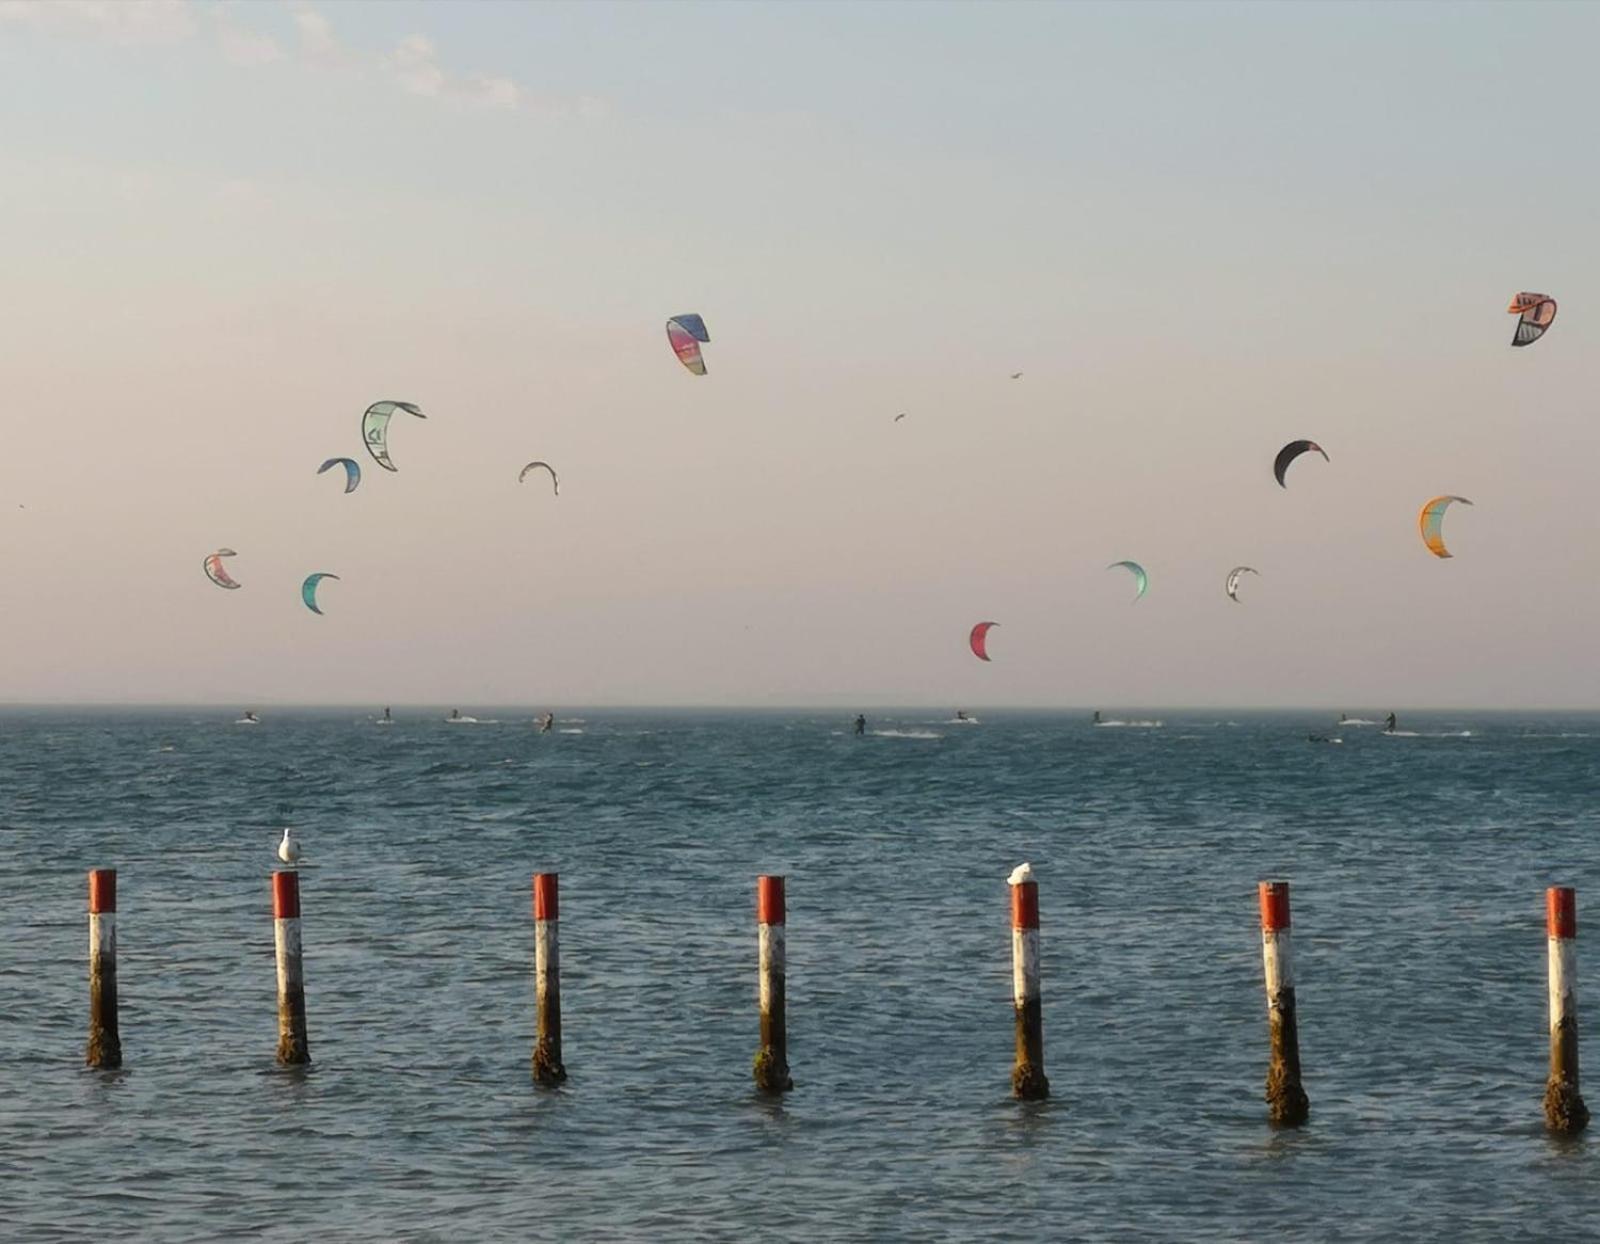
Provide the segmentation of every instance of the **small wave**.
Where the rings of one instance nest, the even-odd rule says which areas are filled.
[[[1159,720],[1105,720],[1094,723],[1097,728],[1160,728],[1164,727],[1164,722]]]
[[[944,737],[941,733],[927,730],[908,730],[888,729],[886,730],[873,730],[869,732],[872,737],[918,739],[926,740],[937,739]]]
[[[567,735],[581,735],[585,733],[584,728],[562,728],[556,733]]]
[[[1361,727],[1370,726],[1374,726],[1382,724],[1376,720],[1353,718],[1345,718],[1340,720],[1337,724],[1341,726]]]

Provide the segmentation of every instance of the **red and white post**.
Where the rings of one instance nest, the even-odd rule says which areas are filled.
[[[763,875],[758,878],[757,897],[760,1008],[760,1047],[754,1059],[753,1072],[757,1090],[768,1093],[780,1093],[793,1089],[787,1062],[786,1017],[785,877],[773,875]]]
[[[86,1065],[98,1069],[118,1069],[122,1063],[118,1013],[116,919],[116,869],[93,869],[88,874],[89,963],[90,1009]]]
[[[1027,1102],[1048,1098],[1049,1086],[1044,1070],[1040,961],[1038,888],[1029,864],[1025,863],[1014,870],[1008,880],[1011,902],[1014,1019],[1015,1023],[1015,1060],[1011,1079],[1014,1096]]]
[[[1265,1091],[1270,1121],[1277,1126],[1300,1126],[1309,1119],[1309,1100],[1302,1086],[1291,950],[1291,922],[1289,882],[1283,881],[1261,881],[1258,886],[1270,1036],[1270,1059]]]
[[[1576,1000],[1576,896],[1573,887],[1548,887],[1546,894],[1548,953],[1550,1065],[1544,1104],[1547,1127],[1555,1133],[1574,1134],[1585,1129],[1590,1115],[1579,1093],[1579,1040]]]
[[[276,870],[272,875],[278,1002],[279,1036],[276,1059],[280,1065],[304,1065],[310,1062],[307,1038],[298,875],[295,869]]]
[[[536,1083],[549,1086],[560,1084],[567,1078],[562,1060],[561,1037],[560,970],[558,924],[558,873],[536,873],[533,878],[533,897],[535,928],[535,960],[537,1016],[536,1041],[532,1059],[532,1074]]]

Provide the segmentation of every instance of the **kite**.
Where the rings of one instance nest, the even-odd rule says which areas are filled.
[[[977,624],[973,627],[969,637],[969,644],[973,653],[981,660],[986,662],[990,661],[986,648],[988,631],[999,624],[991,621],[985,621]]]
[[[559,496],[559,483],[555,471],[549,464],[542,461],[532,461],[523,467],[518,478],[519,484],[525,481],[527,474],[536,468],[541,468],[550,473],[554,488],[555,495]]]
[[[1519,292],[1510,302],[1506,312],[1520,315],[1511,343],[1512,347],[1524,347],[1541,338],[1553,322],[1557,311],[1556,301],[1543,293]]]
[[[302,585],[302,599],[307,608],[321,616],[323,611],[319,607],[317,601],[317,593],[321,580],[330,578],[336,580],[340,579],[338,575],[324,572],[318,572],[307,576]]]
[[[205,558],[203,564],[206,573],[213,583],[225,589],[236,589],[243,586],[228,574],[222,563],[223,558],[237,556],[236,552],[230,548],[220,548]]]
[[[1454,556],[1447,550],[1442,538],[1442,523],[1446,509],[1455,501],[1469,506],[1473,503],[1464,497],[1449,495],[1440,495],[1429,500],[1422,508],[1419,514],[1419,527],[1423,541],[1431,552],[1441,559]]]
[[[684,314],[673,317],[667,321],[666,330],[669,341],[679,361],[694,375],[706,375],[706,368],[698,345],[709,342],[709,334],[702,317],[697,314]]]
[[[354,491],[359,485],[361,478],[361,471],[359,463],[349,458],[330,458],[319,467],[317,473],[319,475],[341,464],[344,468],[347,476],[344,491],[347,494]]]
[[[1331,461],[1320,445],[1308,440],[1297,440],[1285,445],[1277,455],[1273,467],[1275,476],[1280,487],[1286,487],[1285,474],[1291,463],[1303,453],[1314,451],[1322,455],[1325,461]]]
[[[1009,378],[1013,380],[1019,379],[1025,374],[1021,371],[1009,374]]]
[[[415,404],[399,401],[383,400],[370,405],[363,414],[362,425],[363,441],[374,460],[386,470],[393,472],[398,470],[389,456],[387,444],[388,425],[393,414],[397,411],[403,411],[419,418],[427,418]]]
[[[1259,575],[1259,571],[1247,566],[1238,566],[1229,572],[1226,582],[1225,590],[1228,597],[1238,603],[1237,589],[1243,574],[1248,573]]]
[[[1137,602],[1145,594],[1148,584],[1148,577],[1144,568],[1137,563],[1132,561],[1125,560],[1112,563],[1106,569],[1111,569],[1120,567],[1128,569],[1134,576],[1137,586],[1137,590],[1133,601]]]

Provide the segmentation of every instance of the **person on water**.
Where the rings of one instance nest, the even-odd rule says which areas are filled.
[[[460,714],[458,709],[452,709],[450,715],[450,720],[456,720],[460,718]]]
[[[866,728],[866,717],[862,714],[858,714],[854,722],[854,733],[858,736],[864,736]]]
[[[1093,714],[1092,724],[1099,725],[1102,723],[1102,716],[1100,710],[1095,710]]]
[[[1390,712],[1387,716],[1385,724],[1385,733],[1393,734],[1397,728],[1397,720],[1395,712]]]
[[[386,706],[383,712],[383,721],[392,721],[392,716],[390,707]]]
[[[955,716],[957,721],[964,721],[968,720],[967,713],[963,710],[957,710]]]
[[[258,721],[255,711],[246,709],[243,715],[244,720],[253,723]]]
[[[546,733],[550,732],[553,726],[553,713],[547,711],[540,717],[540,733]]]

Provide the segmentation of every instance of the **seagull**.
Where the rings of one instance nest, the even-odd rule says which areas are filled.
[[[906,411],[896,415],[893,420],[894,422],[898,422],[906,417]]]
[[[277,848],[277,854],[281,861],[288,864],[293,864],[297,862],[300,856],[299,844],[292,838],[292,831],[289,827],[285,827],[282,839]]]
[[[1031,864],[1025,862],[1014,869],[1008,879],[1008,884],[1014,886],[1034,881]]]
[[[1022,377],[1024,373],[1021,371],[1010,374],[1010,379],[1014,380],[1018,379]]]

